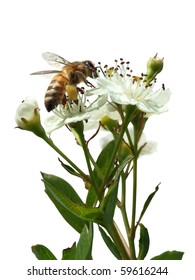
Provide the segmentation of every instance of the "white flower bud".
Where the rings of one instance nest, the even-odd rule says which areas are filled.
[[[16,111],[15,120],[18,126],[18,128],[30,131],[36,134],[37,136],[42,137],[45,133],[45,132],[41,124],[39,110],[37,101],[33,98],[28,97],[19,105]]]

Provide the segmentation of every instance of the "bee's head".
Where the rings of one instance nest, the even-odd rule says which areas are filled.
[[[86,60],[83,62],[85,66],[88,73],[88,76],[92,78],[97,78],[98,76],[97,66],[96,68],[93,62],[89,60]]]

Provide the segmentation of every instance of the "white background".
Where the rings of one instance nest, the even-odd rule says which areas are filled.
[[[155,154],[143,157],[140,161],[139,171],[138,214],[146,198],[154,189],[157,184],[161,182],[160,190],[157,194],[143,220],[143,224],[149,229],[151,244],[148,259],[167,250],[179,250],[185,252],[184,261],[192,262],[195,248],[194,243],[194,145],[194,70],[195,58],[193,1],[124,1],[87,0],[63,1],[59,0],[53,1],[43,0],[35,1],[6,1],[1,7],[0,25],[1,29],[1,140],[0,148],[1,156],[1,235],[0,239],[1,257],[17,264],[34,262],[35,258],[31,251],[31,246],[38,243],[48,246],[59,259],[62,249],[68,247],[78,239],[78,235],[63,220],[44,192],[44,187],[41,181],[40,171],[64,177],[71,183],[72,178],[62,169],[57,159],[58,155],[32,133],[15,129],[14,117],[16,108],[26,96],[33,96],[38,100],[43,118],[47,115],[42,101],[44,94],[50,80],[37,76],[28,76],[32,72],[48,69],[48,65],[42,60],[41,53],[47,51],[54,52],[71,61],[89,59],[95,62],[110,63],[120,57],[131,61],[131,66],[137,75],[144,71],[147,60],[158,52],[159,57],[164,57],[164,70],[158,77],[159,87],[163,83],[172,90],[168,113],[153,117],[149,120],[145,131],[147,139],[158,142],[158,148]],[[52,138],[70,157],[82,164],[82,153],[74,143],[74,139],[64,128],[53,133]],[[114,259],[96,234],[94,244],[94,258],[98,261],[110,261]],[[84,198],[86,193],[80,185],[75,187]]]

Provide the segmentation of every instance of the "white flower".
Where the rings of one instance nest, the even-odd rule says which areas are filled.
[[[99,122],[105,117],[109,117],[110,119],[115,120],[121,121],[121,118],[119,114],[114,105],[115,104],[107,103],[98,110],[94,111],[91,115],[89,119],[85,124],[85,130],[95,129],[99,126]]]
[[[40,121],[40,117],[39,112],[38,105],[37,101],[33,98],[31,97],[27,97],[18,107],[16,111],[15,120],[19,128],[28,130],[29,125],[30,125],[33,123],[39,123]]]
[[[45,133],[44,129],[41,124],[39,110],[37,101],[33,98],[31,97],[27,97],[18,107],[16,111],[15,120],[19,128],[21,129],[30,131],[36,134],[37,136],[42,137],[46,134]]]
[[[19,128],[24,129],[26,129],[26,123],[30,121],[33,121],[38,118],[36,117],[40,114],[37,112],[38,106],[38,105],[35,99],[29,97],[21,103],[18,107],[16,111],[15,120]]]
[[[140,140],[139,138],[138,146],[138,150],[142,147],[143,147],[141,151],[140,155],[149,155],[155,153],[157,149],[157,142],[153,141],[148,141],[144,133],[142,133]],[[113,135],[109,133],[106,134],[106,135],[99,140],[100,145],[102,149],[111,141],[113,140]],[[131,136],[133,142],[133,132],[132,128],[129,128],[129,132]],[[128,140],[126,136],[124,137],[125,143],[128,143]]]
[[[87,120],[90,118],[92,113],[102,107],[107,101],[107,96],[103,96],[99,97],[92,103],[88,106],[86,106],[87,100],[86,98],[87,96],[86,92],[81,95],[78,95],[78,102],[69,101],[64,105],[66,106],[60,105],[52,111],[50,116],[46,119],[45,124],[46,132],[49,134],[53,131],[65,125],[78,122],[78,121]]]
[[[94,94],[102,95],[104,94],[109,95],[112,101],[118,104],[126,105],[130,104],[135,105],[143,112],[150,114],[158,114],[167,111],[166,103],[168,102],[171,94],[170,90],[162,88],[154,92],[154,83],[146,87],[143,77],[132,77],[128,67],[128,65],[126,69],[124,63],[115,68],[107,69],[105,77],[98,77],[96,80],[99,88],[90,91]]]

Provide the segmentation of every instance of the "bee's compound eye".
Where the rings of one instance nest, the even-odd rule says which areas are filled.
[[[94,64],[89,60],[85,60],[87,61],[84,61],[84,63],[87,67],[94,68]]]

